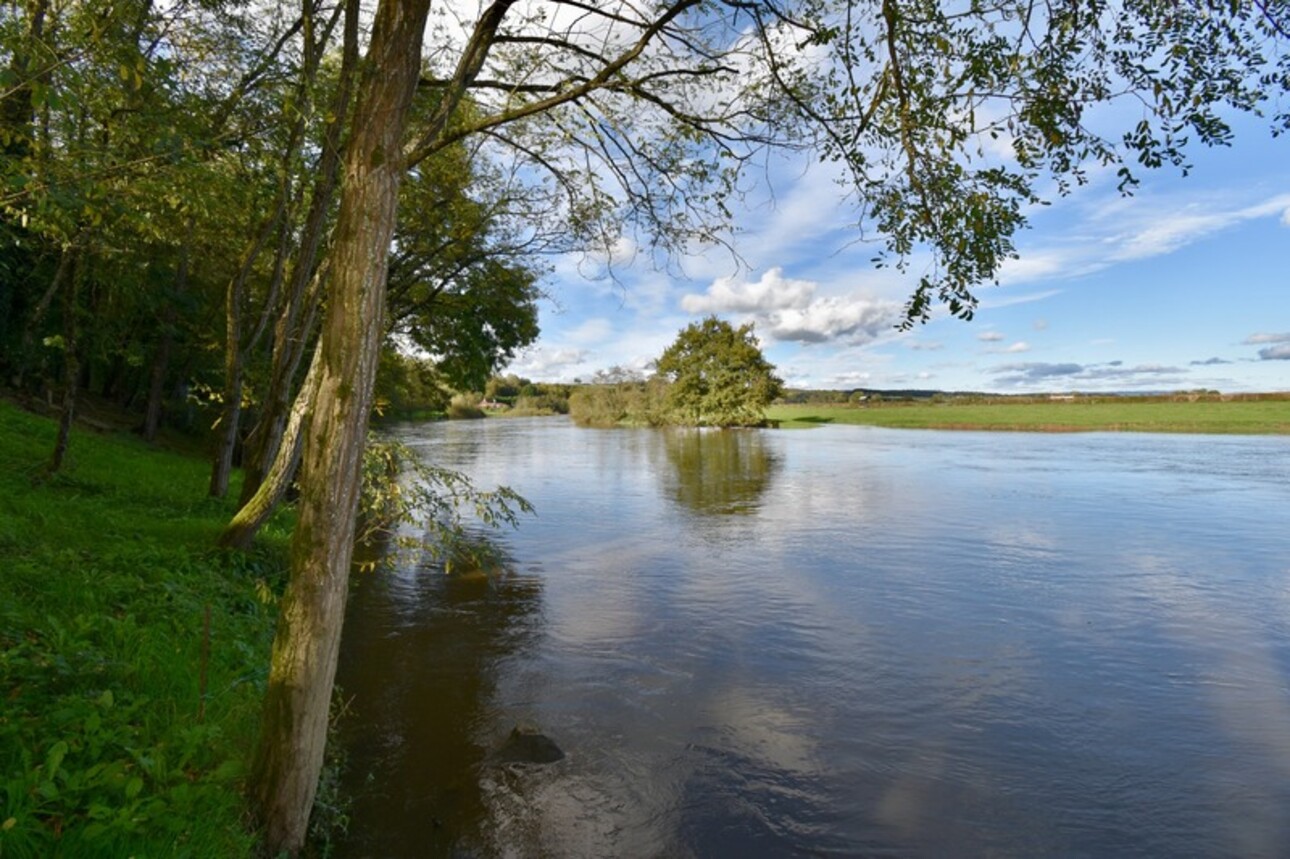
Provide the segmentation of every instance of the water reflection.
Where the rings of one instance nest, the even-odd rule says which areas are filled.
[[[666,497],[700,514],[751,514],[759,509],[760,501],[781,463],[760,430],[673,429],[659,433],[670,469],[658,469]]]
[[[478,841],[485,826],[479,773],[489,751],[492,699],[500,666],[529,647],[538,633],[542,599],[540,579],[505,569],[470,570],[444,575],[441,566],[426,563],[355,576],[337,679],[350,711],[340,724],[340,741],[350,762],[343,775],[342,791],[354,799],[352,817],[363,822],[340,847],[340,855],[393,857],[451,855],[463,845]]]
[[[520,572],[487,584],[402,572],[361,584],[345,642],[345,677],[364,725],[350,727],[351,757],[378,776],[354,813],[355,856],[415,856],[463,847],[480,856],[744,856],[749,855],[1290,856],[1290,561],[1283,516],[1290,503],[1290,440],[913,433],[834,427],[803,433],[582,432],[558,421],[491,421],[477,429],[479,445],[458,445],[434,427],[424,444],[446,466],[466,458],[477,484],[507,483],[536,503],[539,515],[506,537]],[[532,724],[555,738],[568,757],[551,766],[520,769],[480,765],[516,722]]]

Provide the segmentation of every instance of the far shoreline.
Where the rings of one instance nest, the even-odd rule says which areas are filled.
[[[778,404],[766,409],[767,420],[783,429],[802,429],[834,424],[910,429],[1063,433],[1088,432],[1126,432],[1245,435],[1290,435],[1290,394],[1276,394],[1254,399],[1207,399],[1192,401],[1124,397],[1063,400],[994,401],[959,400],[836,404]]]

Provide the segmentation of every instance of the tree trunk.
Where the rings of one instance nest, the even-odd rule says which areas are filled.
[[[165,398],[165,382],[174,341],[175,327],[178,317],[176,302],[187,290],[190,261],[190,252],[194,229],[194,219],[189,217],[186,224],[186,231],[177,268],[173,293],[166,301],[161,320],[161,339],[150,371],[149,388],[142,434],[144,440],[150,443],[155,441],[160,426]]]
[[[54,298],[64,289],[71,272],[72,263],[75,255],[71,248],[75,247],[80,236],[60,254],[59,263],[49,286],[41,296],[24,327],[14,382],[15,389],[21,391],[26,381],[25,377],[30,365],[37,331]]]
[[[48,470],[49,475],[57,473],[63,466],[70,441],[70,433],[74,420],[81,368],[77,355],[77,309],[80,277],[78,251],[75,247],[64,250],[64,260],[59,262],[62,271],[64,262],[70,259],[69,266],[70,275],[66,279],[63,310],[64,384],[62,407],[56,440]]]
[[[317,390],[306,431],[301,467],[299,517],[292,545],[290,580],[282,601],[253,776],[253,787],[269,851],[295,854],[302,847],[323,758],[330,703],[342,627],[359,492],[361,464],[383,324],[385,278],[403,168],[402,137],[420,66],[420,47],[430,0],[382,0],[377,12],[345,160],[343,190],[333,246],[328,308],[321,335]]]
[[[274,461],[264,474],[255,493],[242,506],[219,537],[218,543],[222,548],[248,549],[259,530],[277,508],[285,494],[298,465],[303,446],[303,427],[315,396],[321,350],[317,347],[308,373],[289,415],[285,428],[278,442]]]
[[[291,392],[305,349],[315,330],[318,306],[326,273],[317,265],[339,179],[342,136],[350,110],[358,63],[359,0],[346,0],[341,70],[329,111],[331,118],[325,129],[321,154],[315,169],[316,179],[282,310],[276,322],[269,383],[258,420],[248,438],[241,502],[243,506],[249,504],[274,466],[292,408]]]

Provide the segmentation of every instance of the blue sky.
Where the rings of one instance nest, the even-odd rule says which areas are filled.
[[[661,272],[625,242],[616,268],[617,280],[588,277],[586,261],[563,259],[545,285],[552,299],[541,304],[541,340],[514,361],[509,371],[540,381],[573,381],[614,365],[643,369],[688,324],[712,312],[735,323],[753,320],[767,355],[790,386],[814,388],[929,388],[1017,393],[1060,390],[1133,392],[1214,387],[1225,392],[1290,390],[1290,137],[1272,138],[1266,127],[1242,121],[1234,147],[1193,151],[1191,176],[1166,169],[1146,172],[1137,194],[1125,199],[1116,192],[1113,171],[1098,172],[1091,184],[1030,213],[1032,226],[1017,237],[1021,258],[1003,269],[1000,285],[980,289],[980,310],[970,323],[941,316],[907,333],[894,328],[914,278],[871,268],[873,247],[854,243],[853,215],[824,169],[803,164],[781,164],[761,198],[735,210],[735,245],[747,265],[740,269],[725,252],[690,257]]]

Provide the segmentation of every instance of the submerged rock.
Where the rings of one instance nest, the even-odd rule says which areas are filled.
[[[556,762],[564,758],[565,754],[555,742],[545,735],[534,730],[516,726],[512,731],[505,742],[494,755],[494,760],[499,763],[512,763],[545,764]]]

